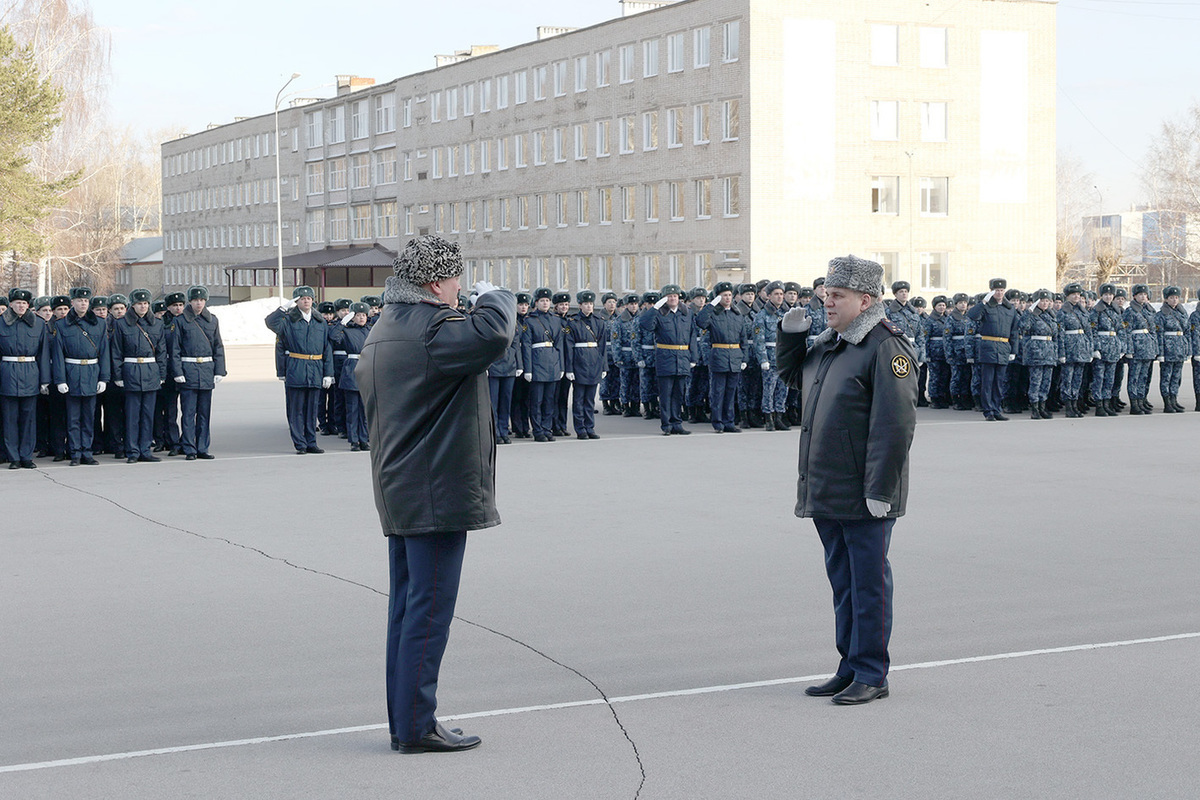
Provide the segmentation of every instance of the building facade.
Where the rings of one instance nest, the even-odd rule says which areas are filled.
[[[342,79],[338,97],[296,105],[279,111],[283,253],[377,244],[394,251],[410,236],[435,232],[461,244],[471,280],[482,278],[515,288],[630,290],[764,278],[812,280],[832,256],[852,252],[880,260],[890,279],[908,279],[918,292],[981,291],[996,274],[1020,286],[1051,284],[1055,268],[1055,4],[1038,0],[928,4],[911,0],[788,3],[784,0],[688,0],[501,50],[446,60],[445,66],[375,86]],[[235,268],[275,254],[274,115],[267,114],[164,143],[164,282],[173,287],[206,282],[217,296],[230,294],[220,282],[271,291],[272,275]],[[369,289],[326,285],[330,297]]]

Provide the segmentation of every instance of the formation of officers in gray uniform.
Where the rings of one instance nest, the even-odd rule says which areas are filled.
[[[174,293],[151,305],[150,291],[139,288],[125,295],[99,296],[87,287],[72,288],[68,295],[34,298],[28,289],[12,289],[0,301],[0,463],[8,462],[8,469],[35,468],[34,457],[70,462],[70,466],[97,465],[96,455],[107,454],[130,463],[162,461],[156,451],[191,460],[215,458],[209,452],[212,390],[226,374],[224,349],[217,320],[207,309],[208,291],[195,285],[185,293]]]

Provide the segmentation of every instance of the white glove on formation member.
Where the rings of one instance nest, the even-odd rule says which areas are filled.
[[[664,296],[654,304],[654,309],[660,309],[668,302],[668,297]]]
[[[322,389],[329,389],[333,384],[333,377],[323,377],[322,382]]]
[[[41,384],[39,388],[40,394],[45,395],[49,395],[49,384]],[[119,382],[118,385],[122,385]]]
[[[69,393],[69,385],[65,383],[61,383],[56,385],[56,387],[59,393],[64,394]]]
[[[97,385],[97,393],[101,394],[105,392],[107,387],[107,383],[103,381],[99,381]]]
[[[472,291],[477,296],[481,296],[489,292],[496,290],[500,288],[487,281],[479,281],[474,284]]]
[[[532,382],[533,377],[532,372],[524,372],[523,376],[526,381],[528,382]]]
[[[869,511],[873,517],[878,518],[884,517],[891,509],[890,503],[882,501],[875,500],[871,498],[864,498]]]
[[[124,387],[124,383],[122,380],[118,380],[113,382],[118,388],[122,388]],[[284,378],[280,378],[281,381]]]
[[[214,385],[219,384],[224,378],[224,376],[218,375],[214,375]]]
[[[572,372],[567,372],[566,375],[567,380],[573,382],[575,381],[575,374]]]
[[[181,384],[186,382],[186,377],[182,375],[174,377],[174,381]]]
[[[803,333],[807,331],[811,328],[812,320],[808,313],[806,308],[797,307],[788,311],[784,316],[781,322],[781,329],[787,333]]]

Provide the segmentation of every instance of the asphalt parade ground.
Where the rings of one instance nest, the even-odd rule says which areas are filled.
[[[273,379],[269,348],[230,348],[231,378],[214,392],[213,461],[126,465],[107,457],[91,469],[39,461],[40,469],[0,473],[0,797],[5,798],[592,798],[1196,798],[1200,793],[1195,757],[1200,728],[1193,669],[1200,660],[1200,421],[1185,368],[1181,414],[986,423],[979,414],[921,409],[912,455],[909,512],[896,526],[891,554],[896,586],[890,697],[863,707],[839,707],[801,692],[835,667],[831,598],[813,525],[792,515],[798,432],[715,435],[703,424],[689,437],[661,437],[653,421],[598,416],[600,439],[499,447],[498,497],[503,526],[471,535],[439,693],[439,716],[484,739],[468,754],[403,756],[390,752],[382,698],[387,558],[371,495],[369,459],[333,436],[320,439],[327,454],[296,456],[286,435],[282,385]]]

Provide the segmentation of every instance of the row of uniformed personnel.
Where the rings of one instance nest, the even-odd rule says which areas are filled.
[[[53,453],[56,462],[70,457],[71,465],[97,465],[94,454],[107,450],[128,463],[154,460],[156,415],[163,425],[157,449],[185,455],[187,460],[208,459],[211,390],[225,375],[224,348],[216,318],[207,309],[207,289],[194,285],[187,293],[168,295],[160,312],[152,311],[149,290],[136,289],[129,295],[96,296],[89,287],[74,287],[68,296],[35,299],[27,289],[13,289],[5,297],[0,315],[0,409],[2,416],[0,450],[10,469],[34,468],[34,449],[39,446],[43,456]],[[175,418],[164,395],[169,393],[182,407],[181,429],[175,427]],[[109,440],[97,429],[102,416]],[[39,398],[46,413],[39,414]]]

